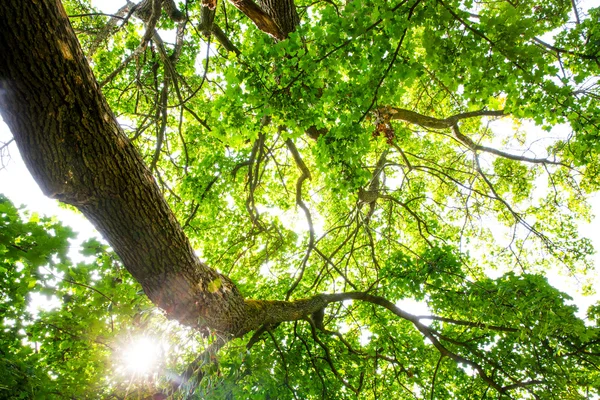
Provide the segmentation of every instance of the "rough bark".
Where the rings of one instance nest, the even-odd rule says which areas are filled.
[[[286,39],[290,33],[294,31],[300,22],[294,2],[294,0],[258,0],[258,3],[262,10],[273,19],[281,32]]]
[[[185,14],[180,11],[173,0],[143,0],[136,4],[130,1],[127,2],[130,9],[135,8],[135,14],[145,22],[151,21],[155,9],[161,10],[162,8],[172,20],[176,22],[182,21],[185,17]]]
[[[252,0],[231,0],[231,3],[249,18],[253,21],[256,26],[262,31],[272,36],[278,40],[282,40],[286,37],[272,18],[266,13]]]
[[[121,258],[125,267],[142,286],[148,297],[170,317],[193,327],[206,327],[233,335],[241,335],[263,325],[305,318],[327,304],[323,295],[293,302],[245,300],[231,280],[205,265],[199,260],[174,215],[166,203],[151,173],[120,127],[101,92],[59,0],[44,0],[36,1],[6,0],[0,3],[0,47],[4,51],[0,61],[0,113],[12,132],[26,165],[46,195],[77,207],[95,226]]]
[[[300,20],[293,0],[259,0],[258,4],[251,0],[230,0],[232,4],[253,21],[260,30],[272,36],[278,40],[283,40],[287,38],[289,34],[294,31],[299,24]]]
[[[77,207],[105,237],[152,301],[167,312],[169,316],[192,326],[205,325],[221,331],[236,332],[242,329],[246,307],[243,298],[233,283],[199,261],[149,171],[122,131],[100,91],[59,0],[48,0],[36,2],[13,0],[0,3],[0,47],[4,50],[0,62],[0,108],[4,119],[12,131],[25,163],[45,194]]]

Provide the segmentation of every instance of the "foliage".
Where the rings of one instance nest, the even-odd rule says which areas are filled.
[[[119,264],[114,255],[106,251],[106,246],[93,238],[82,244],[81,253],[87,261],[74,264],[68,256],[69,240],[75,236],[72,230],[53,219],[19,211],[4,196],[0,196],[0,306],[2,313],[2,332],[0,350],[2,369],[0,380],[0,398],[94,398],[100,393],[107,393],[106,370],[114,368],[116,353],[119,349],[119,340],[123,341],[135,331],[134,316],[150,308],[148,301],[138,295],[139,287]]]
[[[389,302],[351,298],[327,306],[322,327],[315,317],[273,326],[229,343],[217,353],[192,363],[193,378],[182,383],[175,378],[208,344],[219,340],[214,332],[193,333],[166,321],[139,293],[139,288],[106,246],[92,239],[83,246],[88,261],[74,264],[66,254],[71,231],[51,219],[20,213],[5,199],[0,199],[0,268],[3,335],[0,341],[0,390],[22,398],[145,396],[161,391],[174,397],[219,398],[540,398],[581,399],[600,394],[598,305],[582,320],[567,295],[552,287],[544,276],[557,273],[586,281],[593,271],[591,242],[577,234],[577,222],[590,219],[587,197],[599,187],[599,133],[600,9],[574,12],[570,0],[472,2],[468,0],[408,1],[295,1],[302,22],[286,40],[277,41],[262,32],[231,3],[219,3],[214,21],[230,42],[203,33],[200,0],[179,3],[187,18],[175,22],[164,12],[150,41],[144,45],[144,22],[126,8],[116,18],[96,13],[85,0],[68,0],[64,4],[105,95],[127,134],[146,160],[193,245],[206,263],[232,278],[247,298],[281,300],[304,298],[320,293],[366,293]],[[125,338],[151,333],[170,343],[171,351],[151,376],[131,381],[117,370],[115,356]],[[59,307],[34,315],[27,305],[31,292],[57,298]]]

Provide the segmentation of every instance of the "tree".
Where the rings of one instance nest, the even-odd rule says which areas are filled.
[[[598,307],[589,308],[586,321],[578,318],[566,295],[549,285],[543,273],[552,268],[583,277],[590,267],[591,244],[577,234],[577,218],[589,218],[586,195],[598,189],[598,73],[600,66],[599,8],[584,16],[573,2],[561,1],[475,3],[470,1],[324,2],[235,0],[227,4],[205,1],[147,0],[126,4],[114,15],[99,14],[83,1],[42,0],[36,2],[4,1],[0,6],[0,110],[29,169],[46,194],[78,209],[96,226],[126,268],[101,244],[91,240],[83,251],[97,258],[93,264],[72,265],[64,256],[69,230],[34,216],[25,223],[11,204],[2,199],[2,306],[5,314],[2,362],[11,372],[1,388],[20,388],[22,396],[122,396],[128,389],[105,371],[120,333],[167,326],[166,320],[147,311],[148,303],[136,294],[136,283],[167,318],[192,328],[211,343],[197,357],[173,350],[169,371],[188,359],[188,367],[177,377],[135,386],[140,395],[207,396],[217,398],[335,398],[430,397],[583,398],[600,393]],[[60,294],[62,307],[26,323],[25,298],[29,291]],[[403,308],[409,299],[427,305],[427,315]],[[571,133],[559,139],[546,133],[564,123]],[[166,29],[174,30],[174,44],[162,38]],[[539,127],[534,134],[519,130],[521,124]]]

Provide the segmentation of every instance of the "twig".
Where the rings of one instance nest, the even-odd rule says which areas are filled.
[[[14,137],[9,140],[10,141],[5,142],[1,147],[0,145],[0,151],[2,151],[6,148],[14,141]]]
[[[434,399],[435,383],[436,378],[439,370],[439,368],[444,357],[445,356],[441,355],[440,356],[436,365],[436,366],[432,379],[431,388],[431,392],[430,399],[432,400]]]

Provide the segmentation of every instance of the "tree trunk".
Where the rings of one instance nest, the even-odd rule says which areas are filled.
[[[106,102],[88,65],[62,6],[58,0],[29,1],[3,0],[0,4],[0,46],[3,50],[0,60],[0,108],[4,119],[10,128],[26,165],[46,195],[77,207],[105,237],[152,301],[167,312],[169,316],[191,326],[206,325],[217,330],[235,333],[242,329],[246,307],[243,298],[233,283],[199,261],[176,219],[166,203],[152,175],[124,134]]]
[[[258,328],[263,324],[295,320],[306,317],[327,304],[323,295],[293,302],[245,300],[231,280],[205,265],[199,260],[160,191],[151,173],[121,129],[100,90],[59,0],[24,1],[20,0],[3,0],[0,4],[0,48],[4,49],[0,62],[0,112],[12,132],[26,165],[46,195],[77,207],[94,225],[110,244],[153,303],[166,311],[168,317],[193,327],[206,327],[233,335],[240,335]]]

